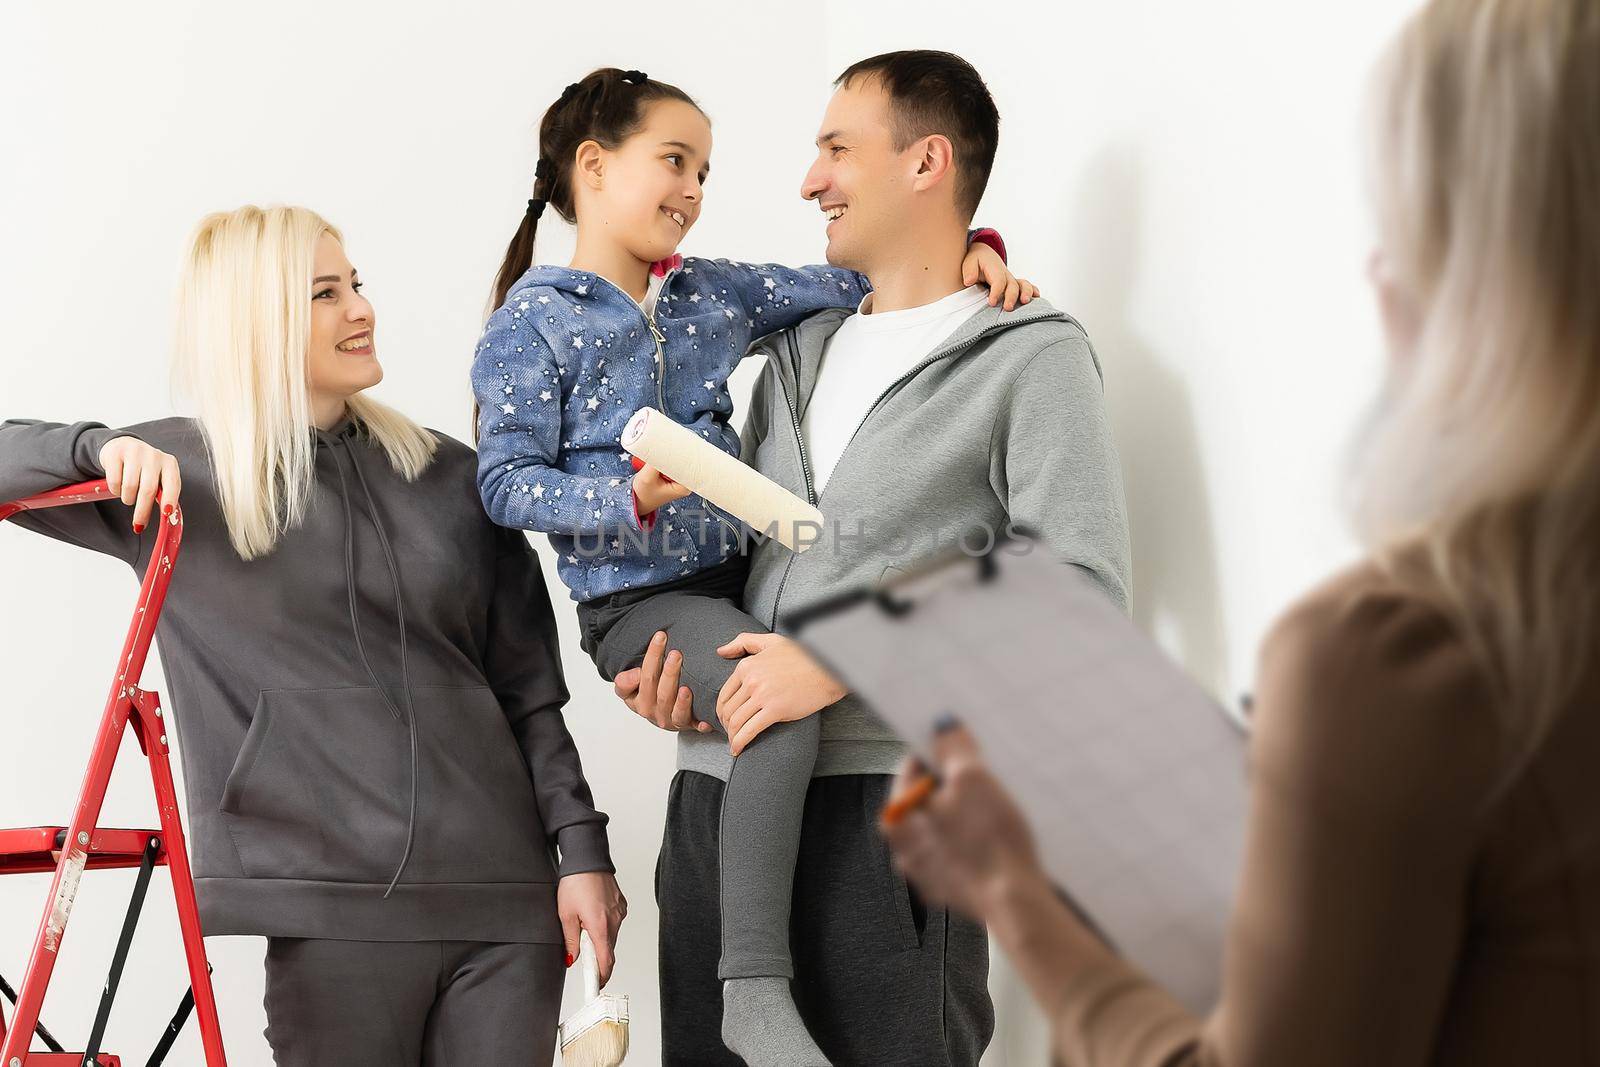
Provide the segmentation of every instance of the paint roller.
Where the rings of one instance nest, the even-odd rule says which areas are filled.
[[[798,553],[805,550],[820,537],[824,520],[820,510],[652,407],[640,408],[625,426],[621,442],[624,449],[710,503]],[[809,528],[813,534],[803,541],[799,531]]]

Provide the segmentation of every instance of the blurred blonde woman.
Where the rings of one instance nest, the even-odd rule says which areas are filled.
[[[551,606],[536,558],[522,535],[492,525],[474,491],[475,453],[363,395],[384,376],[376,357],[375,315],[335,228],[306,208],[244,208],[204,218],[190,243],[179,299],[176,369],[200,414],[112,430],[98,423],[5,422],[0,428],[0,500],[103,475],[122,500],[18,516],[18,524],[143,568],[154,535],[143,536],[159,490],[163,516],[182,498],[186,540],[157,635],[173,701],[184,769],[197,894],[205,933],[265,935],[267,1036],[279,1064],[551,1063],[563,974],[586,927],[607,969],[625,905],[611,871],[604,815],[596,810],[562,714],[566,697]]]
[[[1208,1020],[1194,1019],[1152,982],[1098,943],[1057,899],[1035,861],[1027,828],[964,734],[943,739],[944,785],[929,808],[892,836],[898,860],[925,890],[986,920],[1050,1014],[1059,1062],[1076,1066],[1600,1065],[1600,422],[1600,5],[1588,0],[1434,0],[1409,22],[1391,51],[1378,84],[1372,171],[1381,241],[1372,269],[1392,356],[1382,405],[1363,435],[1356,512],[1371,559],[1305,595],[1279,622],[1262,649],[1252,753],[1253,798],[1244,870],[1226,955],[1221,1003]]]

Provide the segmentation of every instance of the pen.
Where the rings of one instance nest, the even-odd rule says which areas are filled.
[[[898,797],[893,799],[886,805],[881,817],[884,826],[891,827],[899,824],[913,811],[925,803],[938,787],[939,779],[935,773],[929,772],[918,778]],[[934,724],[934,734],[939,735],[960,727],[960,721],[952,714],[946,713]]]
[[[938,780],[934,774],[927,774],[915,780],[900,796],[893,799],[885,806],[881,818],[882,823],[888,827],[896,826],[914,810],[924,804],[937,788]]]

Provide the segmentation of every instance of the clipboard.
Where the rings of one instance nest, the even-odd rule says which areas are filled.
[[[786,616],[786,629],[923,756],[937,724],[954,716],[974,734],[990,767],[1028,814],[1045,869],[1072,904],[1113,947],[1198,1014],[1211,1010],[1219,994],[1224,940],[1242,858],[1248,796],[1245,730],[1126,616],[1081,568],[1062,562],[1031,530],[995,539],[981,555],[960,550],[877,588],[855,590]]]

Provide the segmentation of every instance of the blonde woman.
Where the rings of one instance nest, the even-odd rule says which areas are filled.
[[[491,524],[476,497],[474,452],[363,395],[383,377],[376,355],[374,311],[332,225],[304,208],[246,208],[205,218],[191,242],[180,297],[177,368],[200,413],[117,430],[93,423],[6,422],[0,429],[0,500],[104,475],[122,501],[18,516],[16,523],[142,567],[154,536],[142,536],[158,488],[164,512],[182,496],[186,540],[158,632],[183,757],[198,900],[206,933],[266,935],[266,1034],[279,1064],[550,1063],[564,970],[587,928],[607,973],[625,904],[613,877],[603,814],[596,810],[562,715],[566,697],[551,606],[536,559],[522,535]]]
[[[1365,435],[1359,514],[1372,559],[1311,591],[1280,620],[1262,652],[1252,751],[1253,800],[1242,880],[1225,959],[1221,1003],[1207,1021],[1195,1018],[1089,934],[1051,889],[1034,858],[1028,829],[963,733],[941,739],[944,783],[930,806],[890,836],[900,862],[926,891],[987,921],[1053,1020],[1055,1053],[1068,1066],[1600,1065],[1600,396],[1600,7],[1591,0],[1433,0],[1406,26],[1386,65],[1373,158],[1381,243],[1374,274],[1392,354],[1384,405]]]

